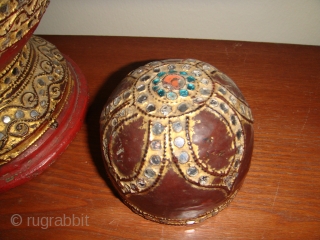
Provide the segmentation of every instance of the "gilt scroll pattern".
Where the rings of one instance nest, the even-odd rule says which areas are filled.
[[[38,37],[32,37],[22,50],[4,70],[0,74],[0,164],[5,164],[23,152],[45,133],[50,127],[55,128],[58,124],[56,120],[63,108],[73,85],[73,81],[68,68],[67,63],[61,53],[54,46],[43,39]]]
[[[0,54],[7,49],[20,40],[23,36],[27,34],[32,27],[38,24],[47,7],[49,3],[49,0],[26,0],[22,1],[16,0],[2,0],[0,4],[0,26],[1,24],[0,33]]]

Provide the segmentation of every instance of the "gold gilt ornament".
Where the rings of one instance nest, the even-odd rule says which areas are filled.
[[[23,183],[42,172],[64,151],[80,128],[83,120],[87,104],[87,88],[85,80],[80,70],[72,60],[65,56],[53,45],[40,37],[32,36],[49,2],[45,0],[5,0],[0,2],[0,135],[0,192],[4,191]]]
[[[39,37],[32,37],[24,47],[20,53],[14,59],[1,73],[0,106],[0,165],[4,164],[16,157],[36,141],[49,128],[56,128],[58,124],[55,120],[61,111],[70,92],[73,82],[66,61],[58,50],[51,44]]]
[[[0,7],[0,22],[1,26],[0,31],[0,57],[2,52],[16,43],[20,40],[37,24],[38,24],[48,5],[50,1],[46,0],[26,0],[28,1],[18,0],[13,1],[11,0],[1,0]]]

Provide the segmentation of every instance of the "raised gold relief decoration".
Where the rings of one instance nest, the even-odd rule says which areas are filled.
[[[58,127],[56,120],[64,105],[74,83],[66,62],[62,55],[54,46],[43,39],[38,37],[32,37],[17,56],[13,60],[0,74],[0,159],[0,165],[8,162],[23,152],[45,133],[48,129]]]
[[[0,54],[8,48],[20,40],[23,36],[27,34],[31,28],[39,22],[43,14],[49,3],[49,0],[23,0],[25,1],[17,0],[2,0],[0,4],[0,23],[1,27],[0,30]]]

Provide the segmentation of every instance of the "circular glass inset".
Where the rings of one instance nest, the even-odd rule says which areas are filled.
[[[159,155],[152,155],[150,159],[150,163],[153,165],[159,165],[161,163],[161,159]]]
[[[146,187],[146,181],[143,179],[138,179],[137,181],[137,185],[142,188]]]
[[[155,171],[150,168],[149,168],[145,170],[144,174],[147,178],[151,178],[155,176],[157,174],[154,172]]]
[[[36,118],[39,114],[36,110],[32,110],[30,113],[30,115],[32,118]]]
[[[192,166],[193,167],[188,168],[187,170],[187,174],[190,176],[196,176],[198,173],[198,169],[197,168]]]
[[[158,123],[156,123],[152,126],[152,130],[153,134],[158,135],[159,135],[163,132],[165,128],[162,124],[157,122]]]
[[[174,139],[174,145],[179,148],[182,148],[184,146],[185,142],[184,138],[180,137],[178,137]]]
[[[174,122],[173,124],[172,122],[172,127],[175,132],[179,132],[183,130],[182,124],[179,122]]]
[[[179,97],[178,96],[176,93],[172,92],[168,92],[166,95],[167,99],[171,100],[175,100]]]
[[[179,163],[182,163],[183,164],[188,162],[189,160],[189,156],[187,152],[181,152],[178,158]]]
[[[11,120],[12,119],[8,116],[4,116],[3,119],[2,119],[4,123],[9,123]]]

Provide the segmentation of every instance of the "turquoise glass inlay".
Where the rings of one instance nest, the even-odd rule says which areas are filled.
[[[182,71],[181,70],[180,75],[188,75],[188,73],[184,71]]]
[[[173,100],[177,99],[177,94],[173,92],[168,92],[166,96],[169,100]]]
[[[161,97],[165,95],[165,91],[162,89],[161,89],[157,91],[158,95]]]
[[[188,76],[187,79],[188,82],[194,82],[195,80],[196,79],[192,76]]]
[[[188,95],[188,90],[184,89],[180,89],[182,90],[179,90],[179,95],[183,97],[187,97]]]
[[[187,89],[190,90],[194,90],[195,89],[195,85],[191,83],[188,83],[187,85]]]
[[[152,87],[153,91],[155,91],[159,90],[159,86],[154,86]]]
[[[160,81],[160,78],[156,78],[153,80],[153,84],[157,85]]]
[[[156,75],[159,77],[163,76],[167,73],[165,72],[160,72]]]
[[[170,68],[169,73],[173,74],[171,73],[175,73],[178,72],[173,69],[171,69]]]

